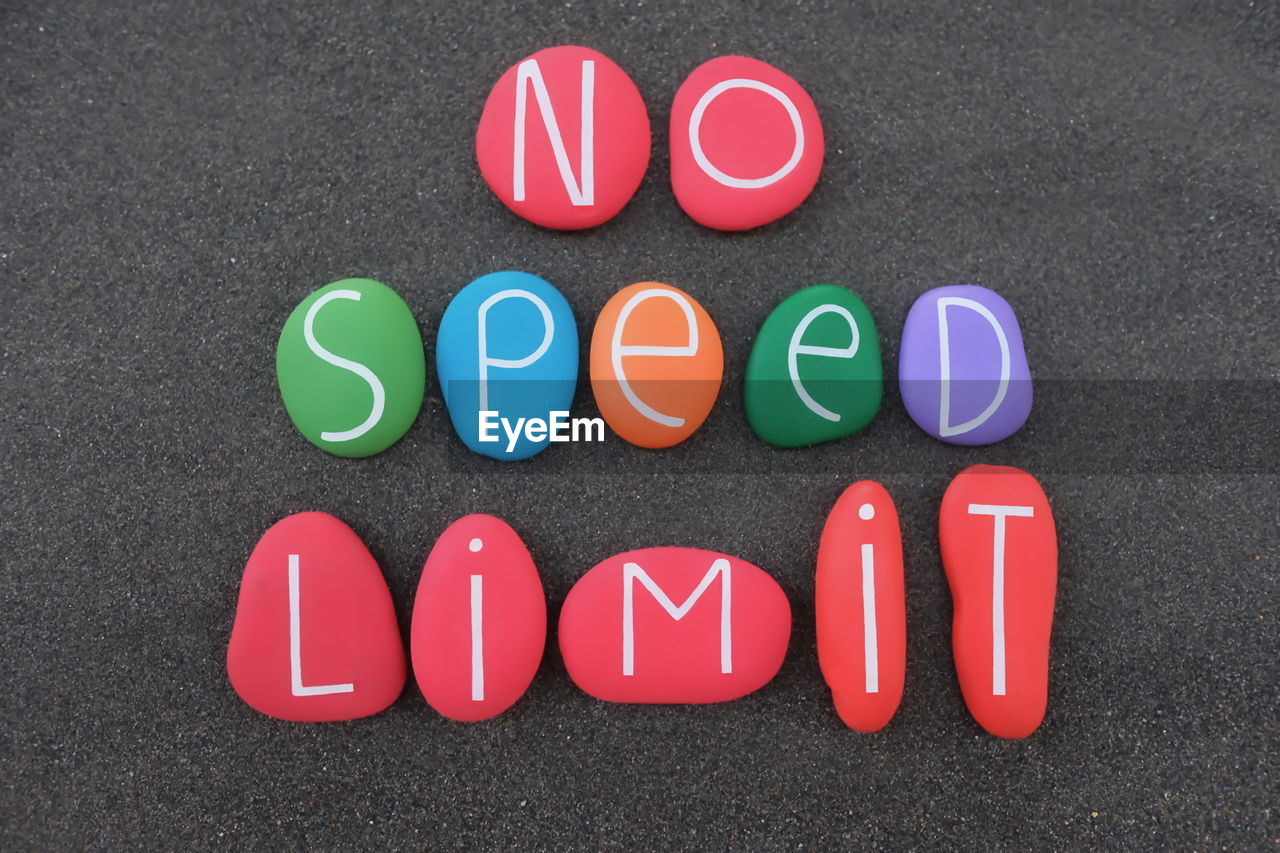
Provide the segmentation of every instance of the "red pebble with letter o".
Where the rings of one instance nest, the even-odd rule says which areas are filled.
[[[559,643],[569,676],[582,690],[599,699],[617,702],[656,703],[710,703],[736,699],[761,687],[775,676],[784,658],[790,635],[791,615],[786,596],[773,578],[751,563],[716,552],[690,548],[664,547],[625,552],[603,561],[580,578],[566,598],[559,621]]]
[[[578,46],[559,46],[541,50],[510,68],[497,82],[486,101],[476,134],[476,155],[484,180],[509,209],[530,221],[549,228],[567,230],[589,228],[605,222],[619,212],[633,196],[647,169],[651,146],[650,125],[644,102],[630,77],[610,59],[597,51]]]
[[[266,531],[254,549],[245,567],[227,657],[227,671],[233,687],[243,700],[261,713],[286,720],[307,722],[345,720],[373,715],[391,705],[402,691],[406,676],[404,651],[390,594],[378,565],[354,531],[336,517],[320,512],[305,512],[286,517]]]
[[[820,542],[815,583],[816,625],[819,663],[841,719],[854,730],[867,733],[881,729],[891,720],[901,701],[904,686],[906,649],[905,600],[901,537],[898,517],[891,497],[879,483],[862,480],[845,489],[827,519]]]
[[[802,204],[817,183],[824,156],[824,138],[820,120],[812,99],[794,79],[765,62],[740,56],[724,56],[710,60],[693,71],[676,92],[670,119],[671,183],[678,202],[688,215],[707,227],[731,231],[751,229],[778,219]]]
[[[470,722],[491,718],[507,710],[526,692],[542,659],[546,635],[546,600],[536,566],[519,536],[509,525],[494,516],[477,514],[463,517],[448,527],[436,542],[425,563],[415,599],[411,632],[411,653],[415,678],[428,703],[439,713],[454,720]]]
[[[1012,467],[977,465],[960,472],[947,488],[942,501],[939,523],[942,559],[954,602],[952,637],[956,669],[965,700],[976,721],[991,733],[1004,738],[1026,738],[1040,725],[1046,711],[1051,627],[1057,586],[1058,558],[1055,525],[1048,501],[1038,482],[1028,472]]]

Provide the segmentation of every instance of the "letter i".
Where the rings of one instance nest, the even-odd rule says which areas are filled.
[[[861,586],[864,652],[865,692],[870,694],[879,693],[878,661],[879,657],[877,638],[876,609],[876,595],[874,573],[874,542],[865,542],[860,546],[861,566]],[[859,518],[863,520],[872,520],[876,514],[873,504],[864,502],[859,509]]]
[[[483,615],[483,574],[471,574],[469,579],[470,583],[470,629],[471,651],[471,700],[477,702],[484,701]],[[469,550],[474,553],[482,550],[483,542],[478,538],[472,538],[469,544]]]
[[[826,523],[820,544],[816,580],[816,607],[819,662],[839,715],[848,726],[862,732],[873,732],[888,724],[901,700],[905,675],[905,603],[900,529],[896,511],[888,492],[876,482],[862,481],[849,487],[837,502]]]

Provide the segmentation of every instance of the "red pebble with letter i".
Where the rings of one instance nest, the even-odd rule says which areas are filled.
[[[828,517],[819,546],[815,590],[816,623],[819,663],[841,719],[854,730],[867,733],[881,729],[893,718],[903,696],[906,650],[905,600],[901,536],[898,517],[891,497],[879,483],[862,480],[845,489]]]
[[[956,669],[965,700],[976,721],[995,736],[1022,739],[1038,728],[1046,711],[1051,627],[1057,586],[1058,558],[1055,525],[1048,501],[1038,482],[1028,472],[1012,467],[980,465],[965,469],[951,482],[942,500],[939,523],[942,559],[954,602],[953,645]]]
[[[503,713],[526,692],[540,664],[546,640],[546,602],[538,571],[519,535],[509,525],[494,516],[478,514],[461,517],[443,532],[427,558],[416,595],[411,632],[411,651],[415,678],[428,703],[442,715],[458,721],[477,722]]]
[[[228,675],[237,694],[256,710],[279,719],[304,722],[347,720],[375,714],[389,706],[401,693],[406,677],[404,651],[389,591],[378,565],[358,536],[339,519],[321,512],[305,512],[286,517],[266,531],[254,549],[245,568],[227,656]]]

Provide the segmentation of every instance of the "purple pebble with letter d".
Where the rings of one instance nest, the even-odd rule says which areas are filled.
[[[996,292],[979,286],[959,285],[934,288],[920,296],[909,311],[902,334],[899,362],[899,389],[909,415],[922,429],[942,441],[962,445],[983,445],[1001,441],[1016,432],[1026,422],[1032,406],[1032,384],[1021,334],[1013,308]]]

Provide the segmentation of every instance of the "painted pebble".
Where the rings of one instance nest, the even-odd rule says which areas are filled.
[[[581,229],[599,225],[617,214],[637,190],[648,165],[651,144],[649,118],[643,101],[631,78],[609,58],[594,50],[577,46],[559,46],[541,50],[510,68],[496,83],[487,100],[477,129],[476,154],[484,180],[506,206],[529,221],[553,229]]]
[[[841,719],[854,730],[867,733],[881,729],[891,720],[901,701],[904,685],[906,649],[905,599],[901,536],[897,513],[890,495],[879,483],[861,480],[845,490],[828,516],[820,541],[815,586],[816,624],[819,664]]]
[[[723,373],[723,353],[718,329],[702,306],[685,292],[665,284],[644,281],[622,289],[607,302],[597,318],[591,341],[590,376],[597,405],[606,422],[624,440],[645,448],[659,448],[673,446],[690,436],[708,416],[719,392]]]
[[[991,733],[1004,738],[1028,737],[1040,724],[1046,711],[1051,626],[1057,585],[1058,557],[1054,519],[1047,498],[1035,478],[1018,468],[980,465],[964,469],[950,484],[943,497],[939,521],[941,553],[954,604],[952,639],[957,673],[965,701],[977,722]]]
[[[568,412],[576,388],[578,364],[578,332],[569,304],[555,287],[538,277],[522,272],[505,271],[488,274],[470,283],[453,298],[441,319],[436,346],[436,367],[442,393],[457,435],[472,451],[498,459],[515,460],[529,458],[549,446],[549,433],[533,438],[524,427],[532,420],[549,421],[553,412]]]
[[[728,701],[750,693],[770,681],[781,666],[788,645],[791,622],[790,607],[783,591],[769,574],[748,562],[715,552],[690,548],[662,547],[626,552],[605,560],[586,573],[569,592],[559,620],[559,646],[571,679],[585,692],[604,701],[646,703],[706,703]]]
[[[865,428],[878,412],[883,392],[883,374],[877,332],[871,314],[860,298],[841,286],[819,285],[800,290],[783,300],[764,321],[753,347],[745,374],[744,401],[748,421],[759,437],[770,444],[782,447],[799,447],[837,439]]]
[[[679,204],[690,217],[707,227],[730,231],[748,230],[773,221],[797,208],[813,190],[821,170],[824,154],[823,131],[815,105],[804,89],[790,76],[762,61],[739,56],[721,56],[698,66],[679,88],[674,99],[670,121],[671,184]]]
[[[407,678],[404,651],[388,587],[376,562],[357,535],[339,519],[321,512],[305,512],[286,517],[265,532],[250,556],[243,575],[227,658],[228,675],[237,695],[259,712],[285,720],[314,722],[355,719],[380,712],[397,699]]]
[[[316,446],[341,457],[365,457],[381,452],[401,438],[414,423],[423,401],[425,372],[423,344],[416,321],[403,300],[386,285],[367,279],[344,279],[317,290],[301,302],[287,320],[279,337],[276,360],[278,384],[287,412],[298,430]]]
[[[900,346],[899,383],[904,405],[914,421],[930,435],[955,445],[982,445],[1000,441],[1016,432],[1027,421],[1032,405],[1032,383],[1020,329],[1012,308],[999,294],[977,285],[945,286],[928,291],[916,300],[906,318]]]
[[[490,515],[470,515],[453,522],[438,539],[424,565],[415,600],[411,633],[411,654],[415,678],[427,702],[442,715],[458,721],[478,721],[498,716],[525,694],[542,660],[547,628],[546,602],[538,571],[519,535],[503,521]]]

